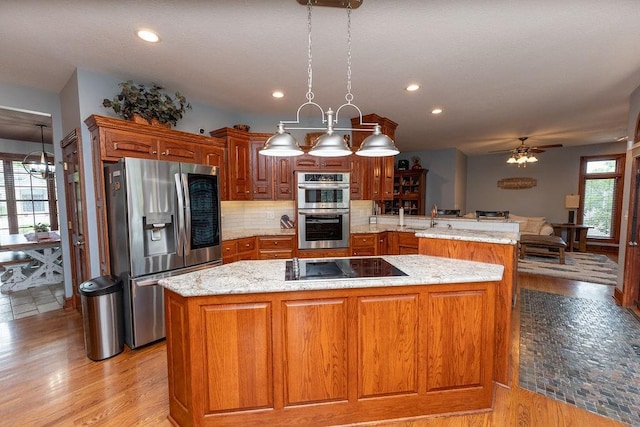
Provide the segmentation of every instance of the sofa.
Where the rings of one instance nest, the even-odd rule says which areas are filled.
[[[552,235],[554,231],[552,226],[546,222],[546,217],[531,217],[521,216],[510,214],[508,218],[509,221],[519,223],[519,230],[521,234],[548,235]]]
[[[495,220],[511,222],[515,222],[519,224],[519,228],[520,234],[545,235],[553,235],[554,231],[552,226],[546,222],[546,217],[533,217],[521,216],[509,213],[509,211],[475,211],[464,215],[463,218],[483,220]]]

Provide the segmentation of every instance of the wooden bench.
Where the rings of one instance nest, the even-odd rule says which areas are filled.
[[[559,264],[565,264],[565,250],[567,246],[566,242],[561,237],[553,235],[549,236],[545,235],[524,234],[520,236],[519,249],[519,258],[524,260],[526,253],[544,256],[559,256]]]

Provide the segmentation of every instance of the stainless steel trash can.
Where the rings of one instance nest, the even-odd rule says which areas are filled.
[[[106,359],[122,352],[124,348],[123,290],[123,282],[118,276],[100,276],[82,283],[79,287],[83,317],[85,349],[89,358],[95,361]]]

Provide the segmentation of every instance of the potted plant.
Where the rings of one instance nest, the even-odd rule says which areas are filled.
[[[37,239],[40,239],[49,237],[49,225],[47,224],[41,223],[37,223],[34,227],[35,234]]]
[[[111,108],[117,114],[125,119],[140,122],[141,117],[143,122],[154,124],[158,124],[167,126],[176,125],[178,120],[182,119],[185,111],[191,109],[191,105],[187,101],[185,97],[177,91],[173,97],[165,92],[163,87],[153,82],[149,89],[143,84],[136,84],[131,80],[119,83],[121,92],[112,99],[104,99],[102,105],[106,108]]]

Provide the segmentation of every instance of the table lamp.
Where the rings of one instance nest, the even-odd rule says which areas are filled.
[[[570,224],[576,224],[575,217],[575,210],[579,208],[580,202],[580,195],[576,194],[565,195],[565,209],[569,209],[568,222]]]

